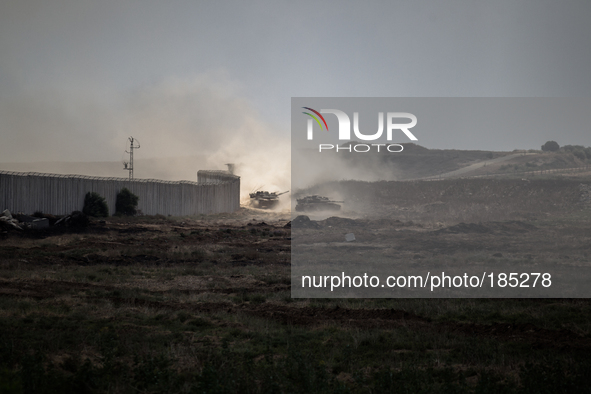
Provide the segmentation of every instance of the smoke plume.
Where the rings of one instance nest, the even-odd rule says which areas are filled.
[[[270,126],[246,99],[241,98],[236,87],[223,73],[210,73],[187,79],[173,78],[129,91],[124,95],[103,90],[69,91],[55,89],[31,92],[17,97],[3,98],[0,102],[0,127],[3,137],[0,146],[0,169],[105,176],[127,177],[122,162],[128,160],[129,135],[140,142],[140,148],[134,151],[134,177],[170,180],[195,180],[199,169],[226,170],[226,163],[235,163],[237,175],[241,176],[242,198],[258,186],[270,191],[284,191],[290,189],[290,151],[287,133]]]

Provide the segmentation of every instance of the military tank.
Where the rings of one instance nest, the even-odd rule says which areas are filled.
[[[315,195],[306,196],[297,200],[297,204],[295,208],[296,211],[323,211],[321,210],[337,211],[341,209],[341,206],[337,203],[344,203],[344,201],[333,201],[326,197]]]
[[[289,192],[287,191],[281,193],[264,191],[257,191],[249,194],[251,201],[251,206],[262,209],[271,209],[279,203],[279,196]]]

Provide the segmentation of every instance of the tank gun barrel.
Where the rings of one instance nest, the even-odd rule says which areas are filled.
[[[324,210],[331,211],[337,211],[341,209],[341,206],[337,203],[344,203],[344,201],[331,200],[327,197],[316,195],[310,195],[302,198],[297,198],[297,204],[295,208],[296,211],[320,211]]]

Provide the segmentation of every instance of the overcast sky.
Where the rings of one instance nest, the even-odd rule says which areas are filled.
[[[591,97],[591,23],[591,1],[502,0],[488,1],[221,1],[173,0],[166,1],[0,0],[0,162],[51,160],[119,160],[129,134],[143,141],[144,156],[182,155],[219,150],[236,134],[265,133],[288,140],[290,124],[290,100],[291,96],[484,97]],[[548,136],[516,135],[510,130],[501,130],[493,146],[474,137],[467,149],[511,150],[515,147],[539,147]],[[554,138],[561,144],[591,145],[590,129],[561,131]],[[430,148],[449,147],[423,140],[419,143]]]

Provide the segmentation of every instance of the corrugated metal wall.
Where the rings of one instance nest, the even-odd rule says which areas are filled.
[[[37,211],[57,215],[68,214],[75,210],[82,210],[86,192],[96,192],[106,199],[110,214],[115,214],[116,194],[123,188],[127,188],[139,197],[138,208],[143,214],[152,215],[157,214],[179,216],[232,212],[239,210],[240,192],[240,178],[223,171],[198,171],[198,182],[182,181],[177,182],[148,179],[141,179],[131,182],[125,178],[112,178],[34,173],[25,173],[0,171],[0,210],[8,209],[12,212],[20,212],[31,214]]]

